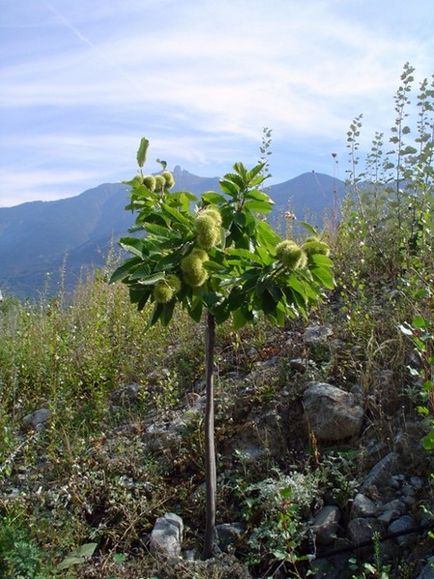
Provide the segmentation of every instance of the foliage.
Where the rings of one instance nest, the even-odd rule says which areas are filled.
[[[270,564],[274,561],[287,562],[295,569],[298,561],[302,560],[297,551],[306,535],[307,529],[302,523],[303,518],[319,497],[318,479],[311,473],[304,474],[299,472],[294,472],[288,475],[278,474],[277,478],[269,478],[257,483],[247,486],[244,491],[244,506],[243,513],[249,527],[249,535],[248,542],[250,549],[249,561],[253,564]]]
[[[306,316],[308,305],[317,302],[321,295],[323,287],[332,288],[334,284],[331,269],[332,263],[319,245],[308,252],[299,247],[300,259],[292,264],[280,259],[277,250],[280,239],[260,216],[269,213],[272,207],[270,197],[259,189],[265,178],[261,173],[264,164],[259,164],[249,171],[240,163],[235,163],[234,172],[226,175],[220,182],[222,193],[208,192],[203,195],[195,210],[191,212],[191,203],[198,200],[189,192],[171,192],[167,184],[160,192],[150,190],[141,179],[134,178],[131,182],[131,202],[128,208],[138,212],[135,229],[147,233],[145,238],[129,237],[121,239],[121,245],[133,255],[113,273],[112,281],[122,281],[128,285],[132,302],[141,310],[149,300],[155,303],[150,326],[159,320],[165,325],[170,324],[176,303],[181,304],[193,319],[199,321],[204,306],[220,324],[231,316],[235,329],[256,320],[261,311],[275,323],[283,324],[286,317]]]
[[[45,576],[41,550],[29,536],[29,534],[12,519],[5,517],[0,524],[0,573],[1,577],[12,579],[43,579]]]

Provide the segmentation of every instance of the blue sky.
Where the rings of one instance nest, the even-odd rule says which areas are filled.
[[[148,172],[159,170],[153,159],[159,157],[199,175],[215,176],[227,171],[237,159],[252,165],[258,158],[262,127],[273,128],[271,166],[272,182],[280,182],[310,170],[332,174],[334,167],[331,152],[337,152],[339,160],[338,176],[344,179],[346,166],[345,134],[350,121],[359,113],[364,112],[363,144],[367,146],[375,130],[387,130],[393,122],[393,98],[404,62],[411,61],[419,80],[433,72],[434,38],[434,5],[430,0],[266,0],[0,0],[0,207],[40,199],[54,199],[75,195],[99,183],[119,181],[135,175],[135,153],[142,134],[150,139]]]

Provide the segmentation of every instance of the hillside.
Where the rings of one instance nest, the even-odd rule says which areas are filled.
[[[66,265],[64,282],[70,290],[85,271],[103,265],[111,240],[115,241],[126,234],[134,219],[124,208],[128,201],[128,188],[122,184],[104,184],[74,197],[50,202],[32,202],[9,208],[0,208],[0,288],[21,298],[33,297],[44,288],[50,273],[49,293],[55,293],[58,288],[60,270]],[[282,214],[289,208],[298,218],[320,223],[324,215],[334,207],[335,202],[343,197],[345,183],[323,174],[305,173],[293,179],[270,187],[268,191],[275,204],[270,220],[281,228],[283,223]],[[208,178],[196,176],[177,166],[174,170],[177,189],[190,191],[199,196],[206,191],[219,189],[218,178]]]

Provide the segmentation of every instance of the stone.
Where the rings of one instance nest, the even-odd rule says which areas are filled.
[[[166,558],[179,558],[181,554],[181,550],[184,526],[181,517],[173,513],[167,513],[162,517],[158,518],[151,533],[150,545],[150,549],[155,555],[159,555]]]
[[[139,399],[140,385],[135,383],[130,384],[121,386],[113,390],[110,395],[110,402],[113,404],[128,406],[132,405],[138,402]]]
[[[289,362],[289,367],[290,369],[300,373],[305,373],[307,369],[309,362],[307,359],[299,358],[295,358],[297,359],[291,359]]]
[[[324,326],[310,326],[306,328],[303,336],[305,344],[309,347],[309,352],[312,359],[319,362],[329,360],[331,356],[331,346],[329,342],[329,338],[333,333],[330,327]]]
[[[413,517],[409,515],[404,515],[394,521],[389,525],[388,530],[389,533],[398,533],[402,532],[409,531],[414,528],[415,524]],[[403,547],[413,543],[415,539],[416,535],[414,534],[405,534],[394,538],[400,546]]]
[[[341,389],[326,383],[314,383],[309,386],[304,393],[303,404],[308,423],[318,440],[325,440],[332,441],[341,440],[359,434],[362,424],[364,413],[362,406],[357,403],[353,395]]]
[[[341,514],[339,508],[336,506],[325,506],[315,515],[312,527],[311,528],[316,537],[318,544],[323,545],[330,545],[337,537],[338,524],[340,519]]]
[[[363,483],[360,490],[363,492],[373,486],[381,486],[398,470],[399,464],[399,455],[394,452],[390,452],[384,457],[370,470]]]
[[[417,490],[419,490],[423,488],[423,479],[417,476],[412,476],[410,479],[410,484]]]
[[[223,552],[227,552],[231,548],[235,548],[245,530],[244,524],[234,522],[236,523],[226,523],[220,524],[215,527],[217,537],[217,541],[220,548]]]
[[[373,533],[377,531],[381,533],[384,530],[385,526],[382,522],[375,518],[356,518],[351,520],[348,526],[348,530],[350,535],[351,540],[354,544],[356,546],[366,542],[372,540]]]
[[[26,429],[42,430],[46,425],[51,415],[50,409],[45,408],[41,408],[27,415],[23,419],[23,424]]]
[[[423,568],[419,574],[416,579],[434,579],[434,556],[433,556],[428,559],[428,560],[426,564]]]
[[[305,344],[310,345],[315,345],[327,342],[328,338],[333,335],[333,331],[330,327],[323,325],[313,325],[307,327],[304,332],[303,336]]]
[[[360,517],[372,517],[376,514],[377,510],[376,504],[370,499],[361,493],[358,493],[354,499],[353,504],[351,510],[351,517],[352,519]]]

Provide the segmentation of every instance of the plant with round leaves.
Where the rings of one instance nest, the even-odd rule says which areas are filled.
[[[316,231],[307,224],[308,231],[315,236],[301,246],[290,240],[282,240],[263,218],[272,210],[272,199],[260,188],[266,177],[262,173],[264,162],[249,170],[239,161],[220,181],[221,192],[205,192],[199,200],[189,192],[171,192],[172,181],[163,174],[155,187],[148,177],[129,181],[131,188],[129,209],[138,212],[133,231],[143,231],[144,237],[123,237],[119,244],[132,254],[112,275],[111,282],[121,281],[128,285],[131,300],[141,311],[149,300],[155,304],[148,324],[169,324],[177,305],[185,308],[194,321],[198,322],[206,310],[206,373],[207,395],[205,430],[206,451],[207,523],[204,554],[207,558],[212,554],[214,542],[216,475],[214,436],[213,366],[215,326],[231,318],[235,329],[254,322],[263,314],[275,324],[283,325],[288,318],[307,317],[308,308],[320,300],[325,290],[334,288],[332,266],[327,245],[316,237]]]

